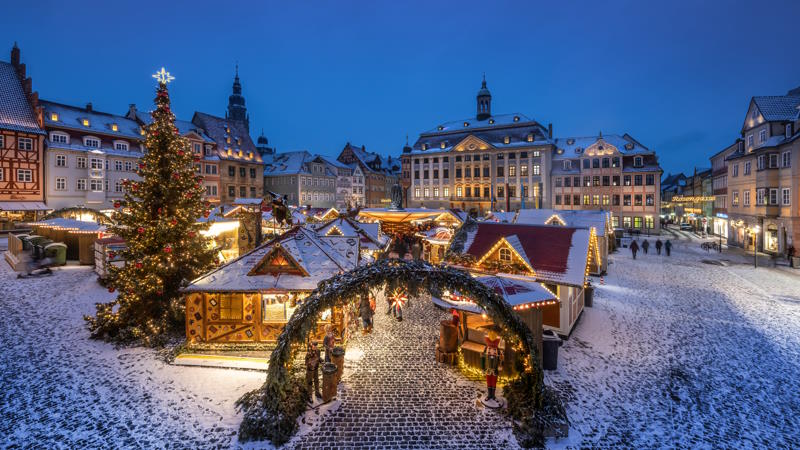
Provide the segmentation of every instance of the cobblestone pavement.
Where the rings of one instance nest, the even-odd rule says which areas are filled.
[[[263,373],[170,366],[159,360],[153,351],[145,349],[117,349],[105,343],[90,340],[81,315],[93,313],[95,302],[106,301],[112,296],[95,282],[96,277],[88,267],[69,267],[57,270],[53,276],[38,279],[18,280],[4,260],[0,263],[0,354],[0,448],[90,449],[97,448],[228,448],[233,444],[240,419],[234,411],[233,402],[244,393],[261,385],[264,379]]]
[[[674,241],[673,257],[641,254],[635,262],[626,248],[613,256],[604,285],[597,280],[594,307],[586,309],[570,339],[560,349],[559,371],[546,374],[546,382],[564,393],[572,426],[570,437],[559,445],[576,448],[800,448],[800,274],[772,268],[753,269],[751,265],[737,263],[730,255],[703,252],[696,241]],[[709,263],[711,258],[733,260],[727,267]]]
[[[516,441],[511,437],[510,424],[503,415],[476,405],[477,397],[485,392],[485,386],[465,379],[453,369],[435,362],[434,353],[440,319],[446,317],[427,299],[412,300],[412,306],[405,310],[403,322],[397,322],[380,310],[384,304],[379,299],[373,334],[364,336],[359,333],[348,343],[348,352],[364,352],[360,361],[349,362],[339,393],[341,405],[316,428],[309,433],[292,441],[288,446],[302,449],[347,448],[508,449],[517,447]]]

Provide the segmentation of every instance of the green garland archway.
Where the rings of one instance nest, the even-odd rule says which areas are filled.
[[[534,378],[532,397],[535,404],[540,407],[542,403],[543,382],[538,349],[531,331],[506,302],[490,288],[477,281],[465,271],[442,265],[435,266],[425,262],[388,259],[360,267],[322,282],[293,314],[285,326],[270,357],[266,383],[260,389],[247,394],[236,403],[245,412],[239,433],[241,441],[270,439],[276,446],[285,443],[297,429],[296,420],[305,408],[305,392],[303,386],[291,374],[294,358],[294,350],[305,341],[316,325],[321,312],[329,308],[343,304],[372,287],[385,286],[388,293],[402,287],[411,296],[418,296],[421,292],[440,291],[446,288],[457,291],[470,298],[483,308],[494,322],[503,326],[507,338],[518,340]]]
[[[91,216],[99,223],[105,225],[112,225],[113,223],[112,219],[107,215],[95,209],[83,207],[67,207],[69,208],[64,208],[53,211],[46,215],[42,220],[45,220],[55,218],[72,218],[77,215],[87,214]]]

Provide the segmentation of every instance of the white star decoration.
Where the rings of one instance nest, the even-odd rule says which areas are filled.
[[[156,79],[161,83],[165,84],[170,82],[175,79],[174,77],[170,75],[170,73],[166,71],[164,67],[162,67],[160,71],[156,72],[152,77]]]

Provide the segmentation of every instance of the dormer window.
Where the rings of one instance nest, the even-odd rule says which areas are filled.
[[[61,143],[66,144],[69,142],[69,138],[67,134],[59,132],[52,132],[50,136],[50,142],[53,143]]]
[[[140,127],[140,135],[144,136],[146,133],[146,132],[144,127]]]
[[[469,122],[464,122],[463,125],[464,127],[468,127],[469,126]]]
[[[438,125],[438,130],[441,131],[445,128],[444,127],[440,125],[439,127]]]
[[[83,126],[88,127],[90,126],[90,122],[89,119],[84,118],[81,122]]]
[[[509,144],[510,142],[510,138],[509,136],[505,136],[503,139],[504,144]]]
[[[519,122],[520,118],[519,116],[514,116],[513,119],[514,122]]]
[[[230,133],[230,129],[229,126],[226,126],[226,133],[230,134],[228,133]]]
[[[440,144],[440,148],[443,149],[447,148],[446,147],[446,142],[444,141],[443,140]]]
[[[634,146],[634,144],[632,143],[626,143],[625,145],[625,149],[628,150],[633,150]]]
[[[236,143],[237,145],[241,145],[241,138],[236,138]]]
[[[792,125],[793,124],[789,123],[785,125],[785,137],[787,138],[791,137],[792,133]]]
[[[226,149],[227,153],[228,156],[232,156],[232,149],[230,148],[228,148]]]
[[[427,148],[427,144],[421,144],[421,148],[423,151],[427,150],[428,146]]]
[[[112,123],[114,124],[111,124],[111,130],[115,132],[117,132],[119,129],[117,124],[116,123]]]
[[[488,123],[490,124],[494,124],[495,122],[495,120],[493,119],[489,119]]]
[[[638,156],[634,158],[634,165],[635,167],[639,167],[643,166],[643,158],[640,156]]]
[[[56,113],[54,112],[50,114],[50,117],[51,121],[56,122],[59,120],[59,115]]]
[[[226,136],[226,143],[230,144],[231,143],[231,139],[229,135],[227,138]]]
[[[566,160],[564,161],[563,162],[563,169],[566,170],[571,170],[571,162],[570,160]]]
[[[127,142],[121,141],[116,141],[115,140],[114,145],[115,150],[122,151],[127,151],[129,150],[129,146]]]
[[[238,153],[238,157],[242,157],[243,153],[242,150],[239,150]]]
[[[249,151],[247,157],[250,159],[252,159],[253,155],[252,151]]]
[[[575,143],[575,139],[571,138],[567,139],[567,144],[569,145],[573,145]]]
[[[527,135],[527,141],[529,142],[533,142],[534,138],[533,134],[532,133]]]
[[[100,140],[96,138],[91,137],[88,137],[84,138],[84,145],[85,147],[94,148],[99,148],[100,146]]]

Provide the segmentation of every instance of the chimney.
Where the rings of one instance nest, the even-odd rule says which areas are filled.
[[[128,117],[133,120],[136,120],[137,116],[137,111],[136,104],[132,103],[130,105],[129,103],[129,108]]]
[[[85,108],[87,112],[92,112],[92,104],[93,103],[89,102],[86,104],[86,108]]]
[[[32,91],[32,79],[28,77],[29,78],[24,78],[23,83],[23,88],[24,92],[29,96]]]
[[[19,79],[23,81],[26,77],[26,65],[24,64],[18,64],[14,67],[16,67]]]
[[[20,62],[20,50],[18,47],[16,41],[11,51],[11,59],[10,59],[12,66],[16,67],[19,66]]]
[[[548,126],[548,138],[551,139],[552,139],[553,135],[553,132],[552,123],[549,123]]]

